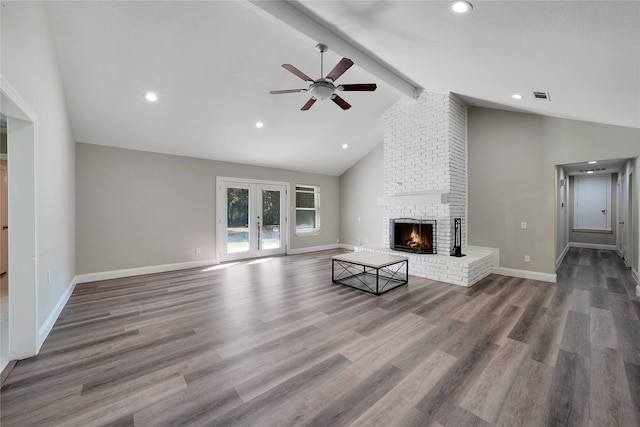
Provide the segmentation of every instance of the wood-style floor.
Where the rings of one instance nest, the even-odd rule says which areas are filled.
[[[105,425],[328,426],[481,426],[485,425],[578,426],[636,426],[640,424],[640,298],[634,297],[634,285],[629,271],[613,251],[571,249],[561,267],[557,284],[493,275],[469,289],[410,276],[409,284],[378,297],[331,283],[330,257],[335,251],[228,264],[209,271],[198,269],[78,285],[37,357],[18,362],[1,388],[1,426]]]

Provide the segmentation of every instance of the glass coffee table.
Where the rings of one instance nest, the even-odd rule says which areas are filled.
[[[332,282],[347,286],[377,295],[381,294],[397,287],[408,283],[408,257],[368,252],[354,252],[332,256]]]

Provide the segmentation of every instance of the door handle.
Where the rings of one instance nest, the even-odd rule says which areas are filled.
[[[605,215],[606,215],[606,210],[602,209],[604,210],[601,210],[602,214]]]
[[[261,248],[261,223],[258,219],[257,224],[257,249],[260,250]]]

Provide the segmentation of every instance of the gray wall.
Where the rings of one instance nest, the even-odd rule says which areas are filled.
[[[215,185],[217,176],[273,181],[289,182],[291,191],[295,191],[295,184],[316,184],[321,186],[321,234],[312,236],[295,236],[295,214],[290,207],[290,250],[336,245],[339,235],[339,177],[329,176],[161,154],[79,143],[76,147],[76,241],[77,253],[76,262],[77,274],[83,274],[192,261],[217,259],[215,227],[216,215],[216,192]],[[196,255],[194,247],[202,247],[201,253]]]
[[[565,177],[560,165],[593,160],[636,158],[640,153],[640,129],[620,127],[483,108],[471,107],[469,111],[469,191],[468,195],[469,217],[469,245],[500,248],[501,252],[501,267],[555,274],[555,261],[567,245],[570,223],[561,221],[564,214],[559,204],[565,199],[565,210],[569,208],[569,195],[556,188],[556,182]],[[376,148],[340,178],[341,221],[340,242],[353,245],[359,244],[357,237],[368,238],[370,244],[378,244],[374,237],[381,235],[381,219],[377,204],[377,195],[382,193],[381,154]],[[638,270],[638,180],[634,173],[634,197],[633,268]],[[531,255],[531,263],[524,263],[524,255]],[[528,226],[525,231],[519,227],[523,220]]]
[[[495,247],[501,250],[501,267],[550,273],[554,273],[557,247],[555,226],[556,208],[556,165],[598,160],[634,158],[640,154],[640,129],[613,126],[490,109],[473,107],[469,109],[469,245]],[[521,230],[519,224],[525,220],[528,224],[527,230]],[[531,256],[531,263],[523,263],[525,253]],[[637,271],[637,254],[634,258],[634,267]],[[637,196],[637,177],[633,192]],[[638,237],[637,232],[633,241],[636,248]]]
[[[340,243],[356,246],[361,244],[370,245],[382,245],[383,239],[383,207],[378,204],[378,198],[383,196],[383,144],[380,143],[340,177]]]
[[[541,117],[524,114],[505,113],[504,111],[469,108],[469,181],[468,186],[469,220],[468,245],[500,248],[500,267],[551,273],[555,273],[554,248],[554,167],[546,168],[545,152],[541,143],[544,138],[544,132],[540,123]],[[524,255],[530,255],[532,263],[524,263]],[[520,226],[521,222],[527,222],[527,230],[522,230]]]

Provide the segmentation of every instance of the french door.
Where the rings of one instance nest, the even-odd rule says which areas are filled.
[[[218,239],[219,257],[221,261],[277,255],[286,253],[287,232],[286,219],[286,208],[287,188],[286,184],[238,180],[230,180],[218,178]]]

